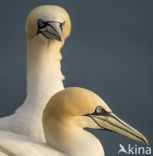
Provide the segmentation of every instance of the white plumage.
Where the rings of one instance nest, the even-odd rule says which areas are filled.
[[[1,150],[0,156],[34,156],[62,156],[62,154],[54,149],[50,147],[45,144],[40,143],[32,140],[29,138],[28,137],[17,134],[11,132],[1,131],[0,129],[0,152]]]
[[[146,139],[143,135],[120,119],[116,116],[102,99],[94,93],[88,90],[82,88],[72,87],[73,88],[68,88],[55,94],[48,103],[45,108],[43,114],[43,119],[42,121],[46,140],[46,144],[34,141],[32,139],[10,132],[0,131],[0,150],[7,154],[15,156],[95,156],[104,156],[104,151],[101,143],[95,136],[83,128],[101,129],[101,130],[105,129],[119,133],[134,140],[144,143],[148,143]],[[37,129],[34,129],[35,133],[37,133]]]
[[[27,47],[27,96],[23,104],[18,108],[14,114],[0,119],[0,130],[4,130],[13,132],[21,134],[32,138],[35,140],[45,142],[44,134],[42,126],[42,112],[51,96],[60,90],[64,88],[62,80],[65,79],[61,72],[61,66],[60,62],[62,57],[60,50],[63,45],[65,40],[70,34],[71,24],[69,16],[67,12],[62,8],[55,6],[47,5],[49,6],[41,6],[33,10],[29,15],[26,22]]]

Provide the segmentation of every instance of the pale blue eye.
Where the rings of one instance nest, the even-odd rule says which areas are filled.
[[[104,112],[104,110],[101,106],[97,106],[95,112],[98,114],[100,114]]]

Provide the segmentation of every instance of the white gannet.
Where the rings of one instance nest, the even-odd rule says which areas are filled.
[[[99,140],[92,134],[83,128],[88,128],[106,130],[112,131],[120,134],[137,141],[148,144],[147,140],[143,135],[123,121],[116,116],[107,105],[99,96],[92,92],[86,89],[75,87],[70,87],[72,88],[67,88],[55,94],[49,101],[44,110],[42,119],[46,141],[46,143],[40,143],[33,141],[26,137],[20,135],[7,132],[0,131],[0,149],[5,153],[11,153],[17,156],[51,156],[61,155],[64,156],[104,156],[104,151],[102,146]],[[37,130],[34,131],[37,133]]]
[[[21,134],[32,138],[38,141],[45,141],[42,124],[41,119],[42,121],[42,113],[48,101],[52,95],[64,88],[62,80],[65,79],[61,72],[61,66],[60,62],[62,57],[60,50],[64,43],[65,39],[69,36],[71,28],[71,22],[68,13],[62,8],[57,6],[47,5],[38,7],[31,11],[31,12],[27,18],[26,24],[27,46],[27,96],[22,106],[18,108],[14,114],[10,116],[6,117],[0,119],[0,129],[9,131]]]

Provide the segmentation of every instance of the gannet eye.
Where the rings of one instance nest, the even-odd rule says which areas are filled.
[[[38,25],[39,29],[44,28],[47,24],[47,23],[40,19],[38,19]]]
[[[65,20],[62,24],[61,22],[60,25],[61,30],[63,30],[63,27],[65,23]]]
[[[97,106],[95,110],[95,113],[100,114],[101,114],[105,111],[104,110],[101,106]]]

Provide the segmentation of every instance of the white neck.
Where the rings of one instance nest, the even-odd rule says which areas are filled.
[[[60,51],[62,44],[57,42],[50,42],[49,44],[47,40],[41,41],[43,40],[38,37],[36,37],[32,39],[28,39],[27,44],[27,95],[26,99],[24,103],[18,110],[26,110],[30,111],[26,108],[30,108],[34,113],[35,110],[42,113],[43,110],[51,96],[60,90],[64,89],[62,79],[63,81],[64,77],[61,72],[61,66],[60,62],[62,58]]]
[[[58,121],[52,118],[50,118],[49,123],[45,124],[44,125],[44,129],[46,140],[48,145],[63,153],[65,153],[66,156],[76,156],[80,155],[87,156],[104,156],[104,153],[103,148],[99,140],[93,135],[87,131],[76,125],[75,126],[75,122],[70,122],[67,120],[64,122],[60,122],[58,119]]]

